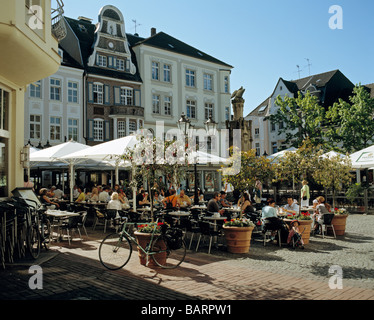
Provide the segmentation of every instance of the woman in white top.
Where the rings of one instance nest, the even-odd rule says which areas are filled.
[[[107,209],[118,210],[122,210],[122,204],[118,198],[118,194],[117,192],[113,192],[111,196],[111,200],[109,201],[107,205]],[[117,211],[115,219],[120,219],[120,216]]]

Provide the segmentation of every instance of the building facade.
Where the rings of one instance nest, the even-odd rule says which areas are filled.
[[[279,129],[282,129],[282,123],[276,124],[264,120],[270,115],[275,114],[279,107],[274,104],[279,95],[283,100],[287,96],[296,98],[299,91],[304,94],[308,91],[313,95],[318,97],[320,105],[326,109],[331,106],[340,99],[347,100],[352,93],[354,87],[353,83],[338,70],[332,71],[314,75],[294,81],[288,81],[281,78],[278,81],[272,94],[262,103],[249,114],[245,118],[252,121],[253,145],[258,155],[268,154],[267,155],[273,154],[281,150],[290,147],[285,144],[286,137],[286,133],[279,134]]]
[[[60,57],[58,53],[58,39],[52,35],[51,1],[47,0],[32,1],[28,0],[23,1],[3,0],[0,15],[0,41],[2,47],[0,51],[0,180],[0,198],[8,197],[13,189],[17,187],[23,187],[24,166],[27,161],[27,155],[23,152],[24,142],[24,98],[27,85],[44,78],[56,72],[60,64]]]

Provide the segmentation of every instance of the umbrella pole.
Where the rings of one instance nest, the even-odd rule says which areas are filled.
[[[73,196],[74,180],[74,167],[72,163],[70,163],[69,166],[70,183],[70,202],[73,202]]]

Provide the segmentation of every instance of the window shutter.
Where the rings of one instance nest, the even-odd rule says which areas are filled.
[[[106,120],[104,124],[105,125],[104,130],[104,141],[109,141],[110,139],[110,121]]]
[[[89,103],[93,103],[94,102],[93,87],[93,82],[88,82],[87,93],[88,97],[88,101]]]
[[[109,56],[108,59],[108,66],[109,68],[113,68],[113,57]]]
[[[104,85],[104,101],[105,105],[109,105],[110,103],[110,86],[108,85]]]
[[[134,104],[135,106],[139,106],[140,108],[141,104],[141,97],[140,90],[134,89]]]
[[[120,87],[115,86],[114,89],[114,105],[119,105],[121,104],[120,95]]]
[[[88,141],[92,141],[94,140],[93,133],[94,120],[90,119],[88,119],[87,135],[87,139]]]

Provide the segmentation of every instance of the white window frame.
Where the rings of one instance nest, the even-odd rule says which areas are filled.
[[[225,93],[229,93],[229,78],[230,77],[226,76],[224,78],[224,91]]]
[[[120,90],[120,101],[121,105],[132,106],[134,105],[134,92],[133,88],[127,87],[121,87]]]
[[[68,140],[78,141],[79,137],[79,120],[75,118],[69,118],[68,121]]]
[[[50,78],[50,100],[57,101],[61,101],[62,93],[62,88],[61,79],[57,78]]]
[[[104,104],[104,85],[101,83],[94,83],[93,86],[93,103],[96,104],[100,104],[100,105]]]
[[[94,141],[104,141],[104,120],[99,118],[97,118],[93,120],[93,137]]]
[[[129,134],[131,134],[137,131],[137,121],[133,119],[130,119],[129,122]]]
[[[186,77],[186,86],[188,87],[195,88],[196,86],[196,71],[191,69],[186,69],[186,73],[185,71]]]
[[[213,75],[208,73],[204,73],[203,79],[204,83],[204,90],[209,91],[213,91]]]
[[[103,55],[98,54],[97,57],[97,65],[101,67],[107,67],[107,57]]]
[[[29,119],[30,139],[39,140],[41,139],[42,131],[42,116],[40,115],[35,114],[31,114]],[[35,134],[37,134],[38,132],[38,136],[36,138]],[[39,119],[39,121],[36,120],[37,116]],[[33,125],[33,129],[32,127]]]
[[[76,81],[69,80],[68,83],[68,102],[78,104],[79,102],[79,83]],[[77,87],[74,87],[75,86]]]
[[[157,81],[161,80],[160,79],[160,75],[159,70],[160,72],[160,64],[158,62],[154,61],[152,61],[151,74],[151,79]]]
[[[172,97],[168,96],[165,96],[164,99],[164,114],[170,116],[171,116],[172,104]]]
[[[206,102],[205,105],[205,120],[208,120],[210,115],[211,116],[213,120],[214,116],[214,104],[212,103]]]
[[[125,60],[121,59],[116,59],[116,66],[117,70],[122,71],[126,70],[125,69]]]
[[[163,81],[169,83],[171,83],[171,65],[167,64],[164,64],[163,67]]]
[[[42,97],[42,82],[43,81],[39,80],[35,82],[31,84],[30,83],[29,96],[32,98],[36,98],[41,99]]]
[[[186,102],[186,113],[188,118],[191,119],[197,119],[197,104],[195,100],[191,100],[189,98]]]
[[[160,114],[160,95],[154,94],[152,96],[152,113],[155,114]]]
[[[61,141],[62,133],[62,118],[60,117],[54,116],[50,116],[49,120],[50,134],[49,132],[50,141]]]
[[[117,122],[117,138],[121,138],[126,136],[126,121],[122,120],[121,120]]]

